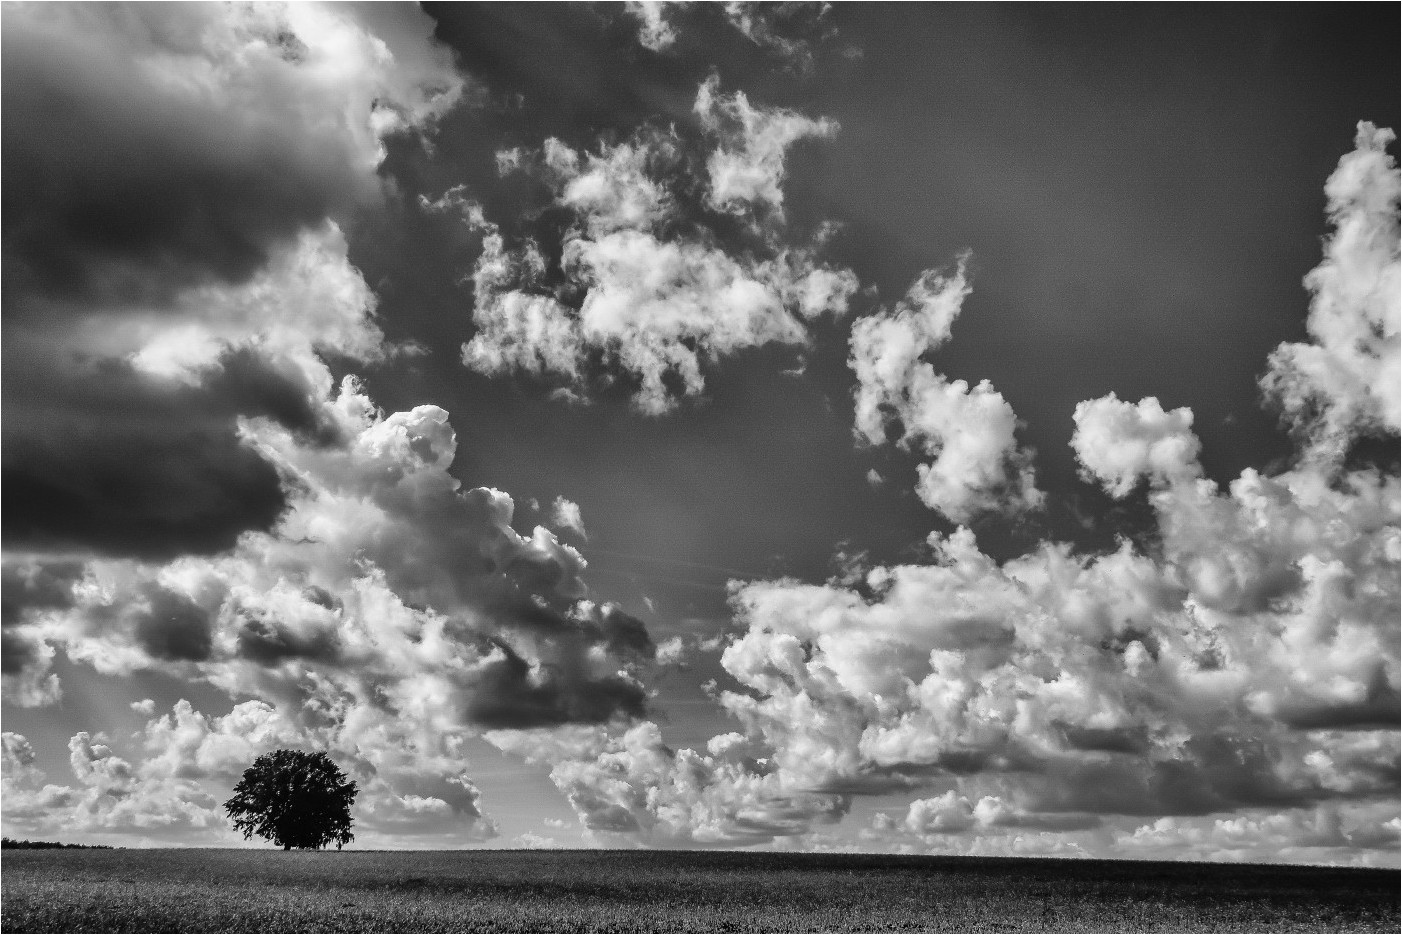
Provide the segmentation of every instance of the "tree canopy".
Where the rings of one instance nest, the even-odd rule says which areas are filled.
[[[333,842],[339,847],[353,840],[351,810],[358,789],[326,754],[281,749],[261,756],[247,769],[224,806],[236,829],[249,839],[256,834],[287,850],[293,847],[319,849]]]

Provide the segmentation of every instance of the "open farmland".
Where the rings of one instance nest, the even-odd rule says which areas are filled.
[[[118,850],[114,851],[6,851],[3,860],[3,929],[8,932],[49,931],[169,932],[174,931],[969,931],[1397,931],[1399,927],[1399,871],[1239,865],[714,852],[585,851],[293,852],[266,850]]]

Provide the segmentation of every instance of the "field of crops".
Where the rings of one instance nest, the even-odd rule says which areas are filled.
[[[207,850],[30,851],[4,852],[0,925],[7,932],[48,931],[194,932],[323,931],[683,931],[1176,931],[1399,931],[1399,872],[1229,865],[713,852],[580,851],[310,852]]]

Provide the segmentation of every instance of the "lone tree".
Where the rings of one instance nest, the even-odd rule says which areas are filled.
[[[326,754],[282,749],[261,756],[245,771],[232,796],[224,805],[236,829],[249,839],[256,834],[288,850],[294,847],[318,849],[334,842],[338,849],[353,840],[350,811],[358,790],[355,782],[349,780]]]

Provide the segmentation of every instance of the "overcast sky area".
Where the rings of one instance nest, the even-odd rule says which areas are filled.
[[[280,747],[327,751],[359,785],[354,847],[719,847],[1399,865],[1399,23],[1396,5],[1154,7],[902,4],[30,5],[0,6],[3,143],[3,833],[10,837],[139,846],[243,846],[220,806],[253,758]]]

